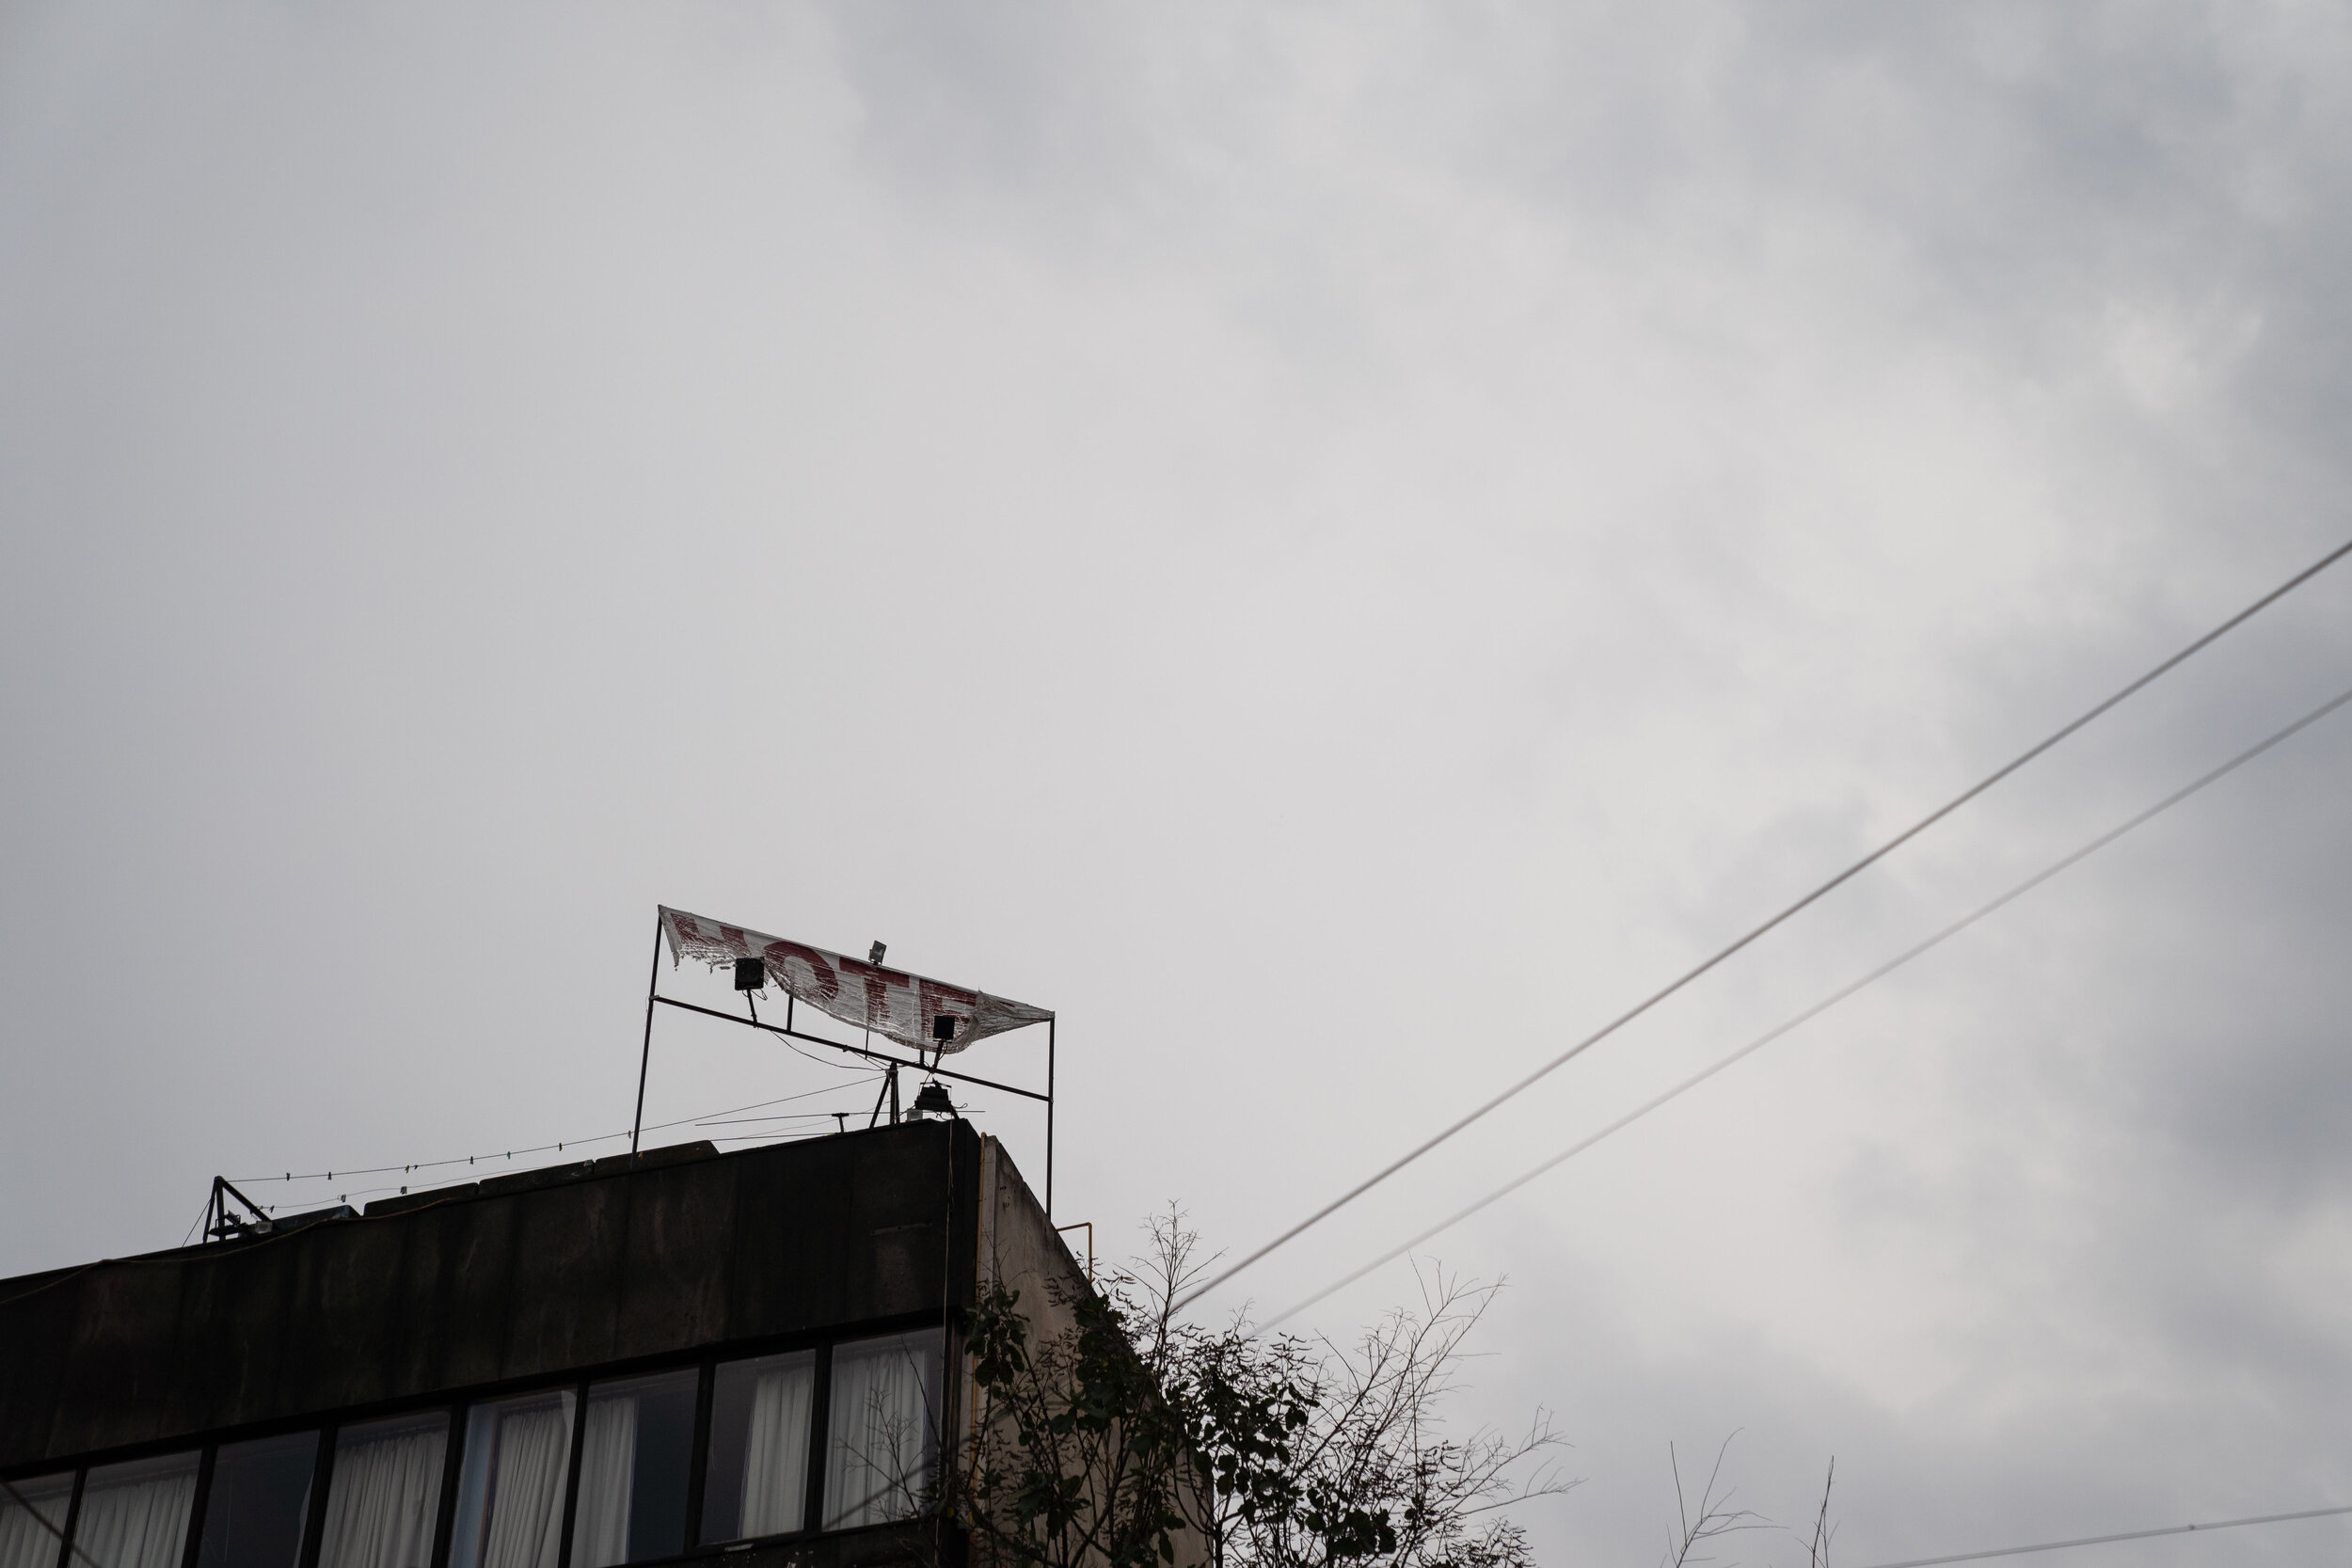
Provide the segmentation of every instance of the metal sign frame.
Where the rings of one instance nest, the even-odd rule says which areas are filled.
[[[896,1101],[897,1072],[903,1068],[1042,1102],[1046,1111],[1045,1208],[1050,1221],[1053,1207],[1057,1017],[1047,1016],[1047,1084],[1042,1092],[938,1067],[939,1052],[930,1063],[794,1029],[794,999],[787,989],[786,1021],[781,1026],[759,1020],[749,991],[743,992],[750,1016],[739,1016],[659,993],[660,960],[663,945],[663,928],[658,913],[652,962],[650,968],[636,1105],[630,1136],[630,1160],[633,1167],[638,1156],[654,1022],[659,1006],[753,1028],[781,1037],[818,1045],[886,1065],[887,1083],[883,1092]]]

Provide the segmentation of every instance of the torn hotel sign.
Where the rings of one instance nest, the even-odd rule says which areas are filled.
[[[919,1053],[956,1053],[980,1038],[1052,1020],[1051,1011],[664,907],[660,910],[660,923],[675,964],[691,958],[720,968],[752,957],[764,959],[766,978],[803,1005]],[[943,1033],[940,1019],[951,1021]]]

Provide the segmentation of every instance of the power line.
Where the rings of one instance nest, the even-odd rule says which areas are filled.
[[[1398,1258],[1627,1127],[1937,946],[2352,701],[2350,689],[2114,828],[2093,839],[1857,979],[1786,1021],[1630,1112],[1270,1320],[1263,1326],[1268,1330]]]
[[[183,1236],[183,1247],[191,1243],[198,1231],[204,1224],[211,1212],[212,1199],[208,1196],[204,1207]]]
[[[1937,822],[2011,774],[2351,552],[2349,540],[2226,620],[1727,945],[1295,1225],[1172,1304],[1180,1308],[1200,1298],[1406,1167],[1719,965]]]
[[[819,1120],[842,1113],[827,1112],[815,1112],[746,1117],[703,1119],[694,1123],[698,1127],[709,1127],[811,1120]]]
[[[1931,1568],[1940,1565],[2090,1545],[2352,1513],[2352,1507],[2334,1507],[2322,1509],[2162,1528],[1878,1564],[1871,1568]]]

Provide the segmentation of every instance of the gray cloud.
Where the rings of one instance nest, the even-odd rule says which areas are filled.
[[[398,1163],[609,1132],[634,1090],[638,979],[657,898],[893,957],[1063,1011],[1063,1210],[1109,1227],[1180,1196],[1217,1243],[1246,1246],[2324,549],[2344,534],[2346,29],[2295,8],[1692,6],[1112,11],[1077,8],[215,12],[23,7],[0,20],[0,960],[11,1272],[176,1242],[213,1175]],[[2342,726],[2315,730],[1883,987],[1445,1239],[1449,1265],[1511,1276],[1465,1415],[1556,1406],[1592,1483],[1536,1521],[1553,1557],[1642,1556],[1667,1517],[1663,1444],[1722,1437],[1754,1505],[1790,1515],[1838,1453],[1850,1561],[2328,1501],[2344,1456],[2344,818]],[[1261,1305],[1284,1306],[2352,682],[2352,581],[2318,583],[1254,1280]],[[818,1069],[685,1027],[657,1044],[657,1119],[815,1085]],[[2134,1549],[2148,1563],[2307,1560],[2326,1523]],[[1317,1314],[1335,1332],[1410,1290],[1391,1270]],[[1034,1121],[993,1106],[985,1123],[1036,1164]]]

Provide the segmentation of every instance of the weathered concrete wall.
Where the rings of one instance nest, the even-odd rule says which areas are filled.
[[[1053,1305],[1055,1294],[1089,1290],[1086,1269],[1053,1227],[1053,1223],[996,1139],[985,1138],[980,1169],[981,1212],[978,1224],[978,1283],[983,1290],[996,1281],[1020,1293],[1020,1305],[1039,1337],[1050,1336],[1075,1322],[1069,1308]]]
[[[977,1291],[998,1282],[1019,1294],[1018,1309],[1028,1319],[1032,1345],[1073,1328],[1077,1320],[1070,1303],[1091,1288],[1084,1262],[1071,1250],[996,1140],[985,1139],[980,1166],[980,1213],[977,1230]],[[1195,1529],[1175,1532],[1176,1568],[1200,1568],[1210,1560],[1209,1538]],[[967,1448],[987,1415],[966,1357],[962,1407]],[[986,1549],[975,1548],[976,1561],[987,1558]]]
[[[0,1281],[0,1468],[254,1424],[411,1400],[485,1385],[590,1371],[635,1360],[937,1311],[970,1301],[982,1143],[966,1123],[921,1122],[611,1174],[580,1166],[531,1191],[483,1189],[282,1234]]]

